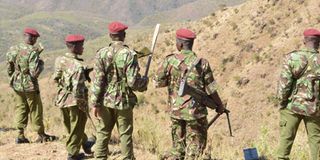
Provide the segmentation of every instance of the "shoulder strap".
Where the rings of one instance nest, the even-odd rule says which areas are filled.
[[[110,45],[110,46],[112,49],[113,56],[112,57],[112,64],[114,68],[116,75],[116,81],[119,82],[127,78],[125,78],[125,77],[121,75],[122,78],[120,78],[120,74],[118,69],[117,66],[116,62],[114,58],[119,52],[122,49],[128,47],[124,45],[119,46],[121,45],[114,46]],[[123,73],[125,73],[125,68],[123,68]]]
[[[303,55],[306,59],[306,63],[300,72],[296,75],[295,76],[296,79],[298,79],[302,77],[305,73],[308,67],[308,66],[312,67],[312,70],[314,68],[314,64],[312,63],[310,58],[312,58],[311,55]]]
[[[201,60],[201,58],[196,58],[194,62],[192,63],[191,67],[184,71],[183,79],[187,79],[187,78],[191,72],[195,67]]]
[[[174,54],[174,57],[179,60],[178,68],[183,72],[183,74],[187,71],[188,67],[185,63],[183,63],[185,60],[185,56],[181,54]]]

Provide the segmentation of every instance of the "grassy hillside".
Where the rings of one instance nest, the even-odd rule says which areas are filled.
[[[0,15],[1,13],[0,21],[1,23],[6,20],[15,19],[20,17],[24,15],[32,13],[32,10],[28,8],[18,5],[12,5],[5,3],[4,3],[0,1]]]
[[[230,0],[221,0],[217,1],[209,0],[197,0],[174,9],[161,12],[155,14],[149,15],[142,19],[142,20],[137,24],[142,26],[159,23],[173,23],[185,21],[191,21],[199,19],[197,18],[206,16],[212,13],[221,7],[226,6],[231,6],[242,3],[246,0],[236,0],[238,1]]]
[[[108,19],[125,21],[129,24],[133,24],[137,23],[146,16],[163,12],[169,11],[194,2],[201,1],[203,0],[134,0],[136,1],[128,0],[120,0],[116,1],[110,0],[80,0],[74,1],[52,0],[27,0],[29,1],[21,0],[1,0],[0,2],[7,3],[14,5],[28,6],[29,7],[36,11],[84,11],[92,13],[101,15]],[[243,2],[243,0],[226,0],[220,1],[216,0],[212,0],[209,2],[207,2],[208,6],[212,6],[211,3],[235,3]],[[200,12],[205,13],[201,10],[197,12]],[[192,16],[196,18],[196,15]]]
[[[302,47],[302,33],[305,28],[312,27],[320,29],[318,9],[320,5],[319,0],[250,0],[243,4],[235,7],[226,7],[201,20],[162,26],[152,66],[151,76],[156,68],[156,62],[160,62],[166,55],[175,51],[175,30],[181,27],[188,27],[197,33],[194,50],[199,56],[208,59],[214,71],[214,75],[219,85],[219,92],[224,100],[228,102],[228,107],[231,111],[231,120],[235,137],[228,137],[227,124],[225,117],[221,117],[209,130],[208,145],[207,149],[214,158],[228,160],[243,159],[242,149],[250,147],[257,147],[260,155],[264,156],[268,159],[276,159],[275,155],[279,136],[279,122],[278,111],[274,99],[281,63],[283,55],[291,51]],[[139,106],[134,109],[135,118],[134,141],[138,159],[156,159],[157,154],[169,149],[171,144],[170,127],[170,121],[167,113],[168,109],[166,102],[166,89],[156,90],[150,83],[148,92],[139,95]],[[45,124],[49,131],[62,137],[66,134],[61,127],[61,116],[57,108],[53,107],[52,100],[55,91],[49,77],[42,77],[41,86],[46,118]],[[10,128],[13,121],[13,106],[14,98],[7,85],[1,85],[0,89],[4,91],[0,95],[0,101],[3,105],[0,109],[0,128]],[[28,154],[20,152],[24,149],[18,148],[13,151],[17,154],[12,154],[14,131],[0,133],[0,143],[1,147],[0,154],[15,159]],[[305,128],[301,126],[296,141],[293,147],[291,158],[297,160],[305,160],[309,159]],[[152,29],[144,33],[135,35],[127,40],[129,45],[136,48],[150,45]],[[86,43],[86,54],[88,62],[92,65],[94,51],[107,42],[106,38],[102,37],[92,42]],[[46,144],[48,151],[58,159],[65,156],[63,148],[53,148],[60,145],[55,143],[54,147],[49,147],[50,144]],[[31,145],[40,153],[33,158],[45,159],[45,152],[40,148],[44,145]],[[56,55],[52,54],[51,58],[47,58],[45,63],[52,67],[51,63]],[[92,128],[88,122],[88,132],[93,133]],[[117,142],[119,134],[115,133],[113,139]],[[210,111],[209,118],[213,116],[214,111]],[[146,59],[141,59],[141,67]],[[111,145],[112,150],[115,145]]]
[[[80,33],[85,35],[87,39],[92,39],[96,38],[106,31],[107,20],[92,14],[84,12],[60,11],[54,12],[38,12],[31,14],[27,15],[17,19],[4,21],[0,27],[0,36],[3,41],[0,45],[0,52],[5,53],[9,49],[11,45],[18,43],[22,41],[23,29],[27,26],[37,28],[41,35],[39,39],[44,45],[46,50],[55,50],[64,47],[64,39],[67,34],[74,33]],[[0,61],[4,58],[5,54],[0,55]]]
[[[126,0],[115,1],[107,0],[82,0],[78,1],[46,0],[0,0],[0,14],[2,15],[0,19],[0,35],[2,42],[0,45],[0,53],[6,53],[9,47],[21,41],[22,30],[26,27],[33,27],[38,29],[41,34],[41,40],[44,44],[47,51],[52,51],[64,48],[63,40],[65,36],[70,33],[81,33],[91,40],[101,36],[107,32],[106,27],[109,22],[115,20],[122,21],[132,27],[134,25],[139,28],[143,28],[147,25],[152,25],[156,23],[162,22],[183,21],[189,19],[197,19],[206,15],[214,11],[216,5],[223,2],[200,0],[165,0],[167,1],[141,0],[136,1]],[[234,4],[242,2],[244,0],[223,0],[228,4]],[[179,12],[184,8],[188,8],[191,12]],[[0,54],[0,62],[4,60],[4,54]],[[206,10],[198,9],[202,6],[206,6]],[[159,20],[159,15],[162,15]],[[143,22],[138,23],[143,19]],[[144,19],[147,15],[149,17]],[[140,25],[135,25],[139,23]]]

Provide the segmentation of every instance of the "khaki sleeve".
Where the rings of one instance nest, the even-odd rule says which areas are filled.
[[[56,58],[55,62],[55,66],[54,71],[53,78],[56,83],[59,83],[57,82],[61,79],[63,71],[62,72],[61,60],[63,60],[59,57],[57,58]]]
[[[213,76],[213,72],[209,64],[206,60],[202,60],[204,61],[203,68],[203,78],[205,90],[208,95],[209,95],[213,94],[217,92],[217,85],[215,80]]]
[[[103,96],[107,85],[106,76],[106,69],[109,65],[110,64],[106,63],[106,60],[100,57],[100,53],[98,52],[94,63],[93,78],[93,80],[91,88],[92,93],[90,99],[91,104],[95,107],[99,107],[103,106]]]
[[[44,69],[43,65],[44,65],[43,61],[41,60],[38,52],[36,51],[32,51],[30,54],[29,63],[29,67],[30,75],[35,78],[39,78],[38,77],[43,70]]]
[[[292,91],[293,83],[294,79],[292,78],[294,77],[292,71],[290,56],[287,56],[284,60],[283,62],[282,69],[281,69],[279,82],[278,84],[277,97],[280,102],[280,105],[284,107],[286,107],[287,103],[288,103],[288,99],[290,96]]]
[[[15,72],[14,63],[14,52],[15,52],[13,48],[12,47],[6,55],[6,62],[7,72],[10,77],[13,76],[11,75]]]

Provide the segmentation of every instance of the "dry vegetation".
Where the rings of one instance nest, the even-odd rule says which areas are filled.
[[[283,55],[302,46],[301,39],[301,34],[306,27],[320,28],[319,12],[320,2],[316,0],[249,0],[245,3],[235,7],[228,7],[222,6],[220,11],[214,13],[209,16],[198,21],[177,24],[173,26],[163,26],[158,43],[154,62],[158,62],[166,55],[175,51],[174,44],[174,31],[180,27],[186,27],[194,30],[198,34],[194,49],[199,56],[207,58],[215,70],[214,75],[219,85],[219,92],[225,101],[228,101],[228,107],[231,111],[231,119],[235,137],[228,137],[227,124],[225,117],[220,118],[209,130],[208,149],[213,158],[229,160],[243,159],[242,149],[252,147],[257,147],[259,154],[267,159],[275,159],[275,154],[278,143],[278,118],[278,113],[274,99],[281,61]],[[135,116],[134,143],[138,159],[156,159],[157,154],[169,149],[171,144],[170,123],[167,112],[166,97],[166,89],[155,90],[150,83],[149,89],[145,94],[139,94],[139,104],[134,111]],[[65,157],[65,152],[62,142],[52,144],[34,144],[23,147],[14,145],[14,131],[10,130],[6,132],[0,132],[0,158],[7,159],[61,159]],[[49,132],[64,138],[65,133],[61,121],[61,117],[58,109],[52,105],[53,86],[49,78],[41,78],[41,88],[45,109],[45,124]],[[13,120],[13,106],[14,98],[6,85],[1,85],[0,101],[2,105],[0,109],[0,128],[11,128]],[[305,129],[301,126],[292,151],[292,159],[301,160],[307,160],[309,156]],[[127,41],[134,47],[149,45],[151,34],[132,37]],[[87,46],[87,59],[92,61],[93,51],[106,42],[102,37],[93,43],[89,42]],[[87,126],[88,133],[94,133],[89,122]],[[46,63],[51,65],[52,58],[47,58]],[[156,63],[152,63],[152,72],[156,67]],[[117,142],[117,133],[112,137]],[[215,113],[211,110],[209,118]],[[112,144],[111,148],[117,146]],[[33,134],[28,132],[28,136]],[[32,158],[27,156],[32,154]]]

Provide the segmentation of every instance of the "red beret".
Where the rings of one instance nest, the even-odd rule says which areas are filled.
[[[176,37],[180,39],[194,39],[196,38],[196,34],[190,30],[186,29],[182,29],[184,28],[177,30],[176,33]]]
[[[24,31],[24,33],[26,33],[36,37],[40,37],[40,35],[37,31],[36,29],[30,28],[25,28]]]
[[[118,34],[118,33],[127,29],[128,29],[128,26],[120,22],[113,22],[108,25],[109,33],[112,34]]]
[[[316,29],[310,28],[312,29],[306,29],[303,33],[303,34],[305,37],[310,36],[320,36],[320,31]]]
[[[84,41],[85,39],[86,38],[82,35],[78,34],[72,34],[67,36],[66,35],[65,42],[75,42]]]

